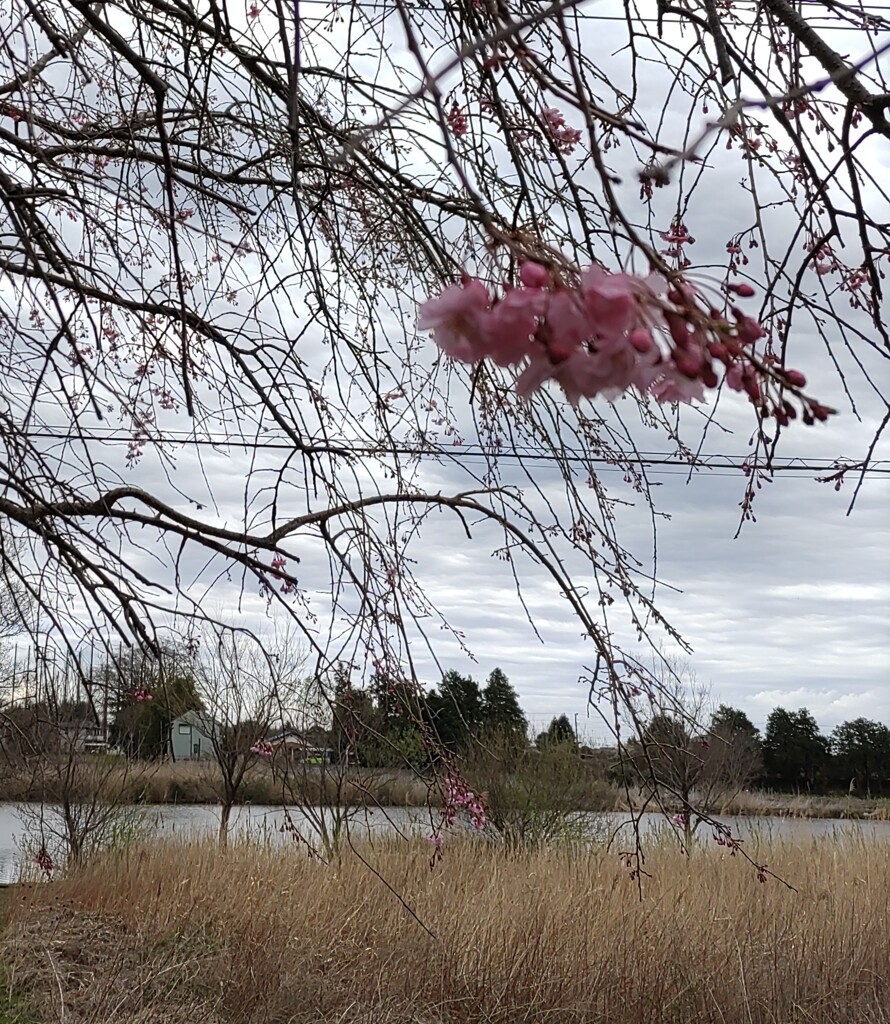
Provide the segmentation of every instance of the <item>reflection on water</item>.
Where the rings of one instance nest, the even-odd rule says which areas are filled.
[[[864,838],[890,840],[890,821],[856,821],[767,817],[722,819],[735,833],[750,842],[860,836]],[[54,831],[55,813],[51,807],[0,803],[0,883],[15,881],[24,862],[31,860],[42,813],[50,836]],[[244,806],[232,809],[231,837],[278,845],[299,843],[289,825],[293,825],[303,838],[312,843],[315,831],[303,812],[296,808]],[[194,838],[215,834],[219,827],[219,808],[214,805],[147,805],[135,809],[137,830],[148,835]],[[416,808],[379,808],[359,811],[349,820],[349,836],[353,842],[363,842],[381,836],[428,834],[438,812]],[[588,814],[592,834],[601,839],[614,838],[620,849],[633,841],[633,829],[626,814]],[[640,826],[644,835],[669,827],[661,815],[642,815]],[[315,809],[329,824],[333,821],[329,810]],[[53,850],[51,841],[47,844],[54,857],[58,858],[58,849]]]

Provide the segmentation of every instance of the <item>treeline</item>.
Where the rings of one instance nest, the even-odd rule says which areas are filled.
[[[345,752],[367,767],[419,766],[438,750],[465,757],[481,743],[489,745],[496,740],[499,749],[504,747],[523,748],[529,745],[529,722],[519,703],[518,695],[501,668],[494,668],[483,685],[453,670],[446,672],[438,686],[426,691],[404,682],[394,682],[375,676],[366,688],[355,688],[345,675],[336,681],[332,702],[333,724],[330,741],[336,752]],[[537,748],[555,744],[578,745],[575,732],[565,715],[554,717],[547,729],[533,738]]]
[[[824,736],[812,714],[806,707],[793,711],[778,706],[769,715],[762,735],[743,711],[722,704],[711,716],[707,727],[694,726],[683,716],[658,714],[652,717],[628,745],[629,763],[639,771],[644,761],[651,774],[683,796],[719,783],[735,783],[737,788],[759,788],[791,793],[826,794],[845,790],[866,797],[890,792],[890,729],[882,723],[861,717],[843,723]]]
[[[311,680],[304,692],[313,694],[314,716],[304,707],[293,707],[294,719],[311,732],[313,745],[327,744],[337,758],[369,767],[425,767],[438,750],[468,758],[482,743],[491,749],[538,750],[556,746],[571,749],[597,764],[597,775],[614,783],[639,785],[641,777],[665,783],[676,792],[685,793],[719,786],[723,789],[762,788],[786,792],[829,793],[844,790],[867,796],[890,793],[890,727],[862,716],[845,722],[825,736],[809,709],[774,708],[761,735],[743,710],[723,704],[704,721],[683,711],[682,700],[674,713],[651,712],[640,719],[620,749],[582,747],[566,715],[554,717],[546,730],[533,736],[516,692],[503,671],[496,667],[482,684],[454,670],[446,672],[438,685],[428,690],[380,675],[357,687],[345,668],[326,681]],[[111,745],[132,757],[157,758],[167,755],[172,722],[183,712],[212,710],[221,703],[221,695],[208,692],[207,679],[198,680],[184,652],[174,651],[168,657],[163,686],[158,685],[158,664],[142,657],[95,664],[79,698],[68,690],[58,690],[50,708],[46,698],[3,709],[0,742],[6,748],[28,739],[32,748],[52,747],[50,723],[70,729],[91,722],[99,726]],[[235,746],[251,746],[270,728],[270,721],[252,723],[240,717],[226,725]],[[151,700],[139,699],[149,689]]]
[[[702,723],[680,714],[655,713],[640,725],[621,751],[581,748],[570,721],[564,715],[554,718],[547,729],[532,738],[516,693],[503,672],[496,668],[483,686],[453,670],[446,673],[438,687],[420,695],[408,688],[375,682],[367,689],[340,693],[337,705],[354,710],[356,752],[363,763],[381,765],[401,763],[422,757],[424,746],[419,723],[427,721],[446,750],[467,754],[478,740],[505,734],[539,749],[548,744],[566,744],[597,758],[612,781],[627,782],[631,776],[652,775],[684,793],[715,785],[772,789],[785,792],[829,793],[845,790],[868,796],[890,793],[890,727],[862,716],[841,724],[825,736],[807,707],[792,711],[779,706],[770,713],[762,735],[743,710],[722,704]]]

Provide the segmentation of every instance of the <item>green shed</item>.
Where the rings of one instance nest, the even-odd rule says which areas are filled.
[[[214,724],[208,717],[194,710],[190,710],[179,716],[172,723],[170,742],[170,748],[173,759],[177,761],[208,759],[213,756],[212,736]]]

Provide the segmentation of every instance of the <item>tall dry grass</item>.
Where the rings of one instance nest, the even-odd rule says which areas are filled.
[[[177,803],[182,804],[217,803],[219,799],[218,773],[212,762],[128,762],[121,758],[107,765],[106,787],[115,800],[122,803],[157,804]],[[358,806],[424,806],[431,800],[436,801],[436,791],[422,778],[405,769],[348,769],[343,773],[309,765],[300,777],[300,791],[305,802],[320,805],[342,802]],[[83,799],[93,796],[89,772],[83,772],[84,784],[80,786],[61,773],[22,769],[4,771],[0,779],[0,801],[26,801],[59,802],[64,786],[72,798]],[[270,805],[292,802],[292,792],[285,789],[267,764],[259,764],[247,775],[239,795],[239,802]],[[79,755],[75,765],[83,767],[98,760],[108,761],[107,756]]]
[[[6,955],[17,988],[39,1003],[42,1020],[104,1024],[139,1021],[293,1024],[501,1024],[582,1022],[716,1024],[867,1024],[890,1020],[890,854],[885,846],[854,840],[765,847],[757,855],[798,888],[793,892],[773,880],[760,885],[750,867],[718,850],[701,851],[688,860],[670,846],[650,851],[642,899],[613,852],[558,849],[510,856],[482,842],[453,843],[433,872],[423,846],[363,848],[369,867],[353,854],[328,867],[301,853],[246,846],[156,845],[96,861],[65,880],[30,890],[11,911]]]

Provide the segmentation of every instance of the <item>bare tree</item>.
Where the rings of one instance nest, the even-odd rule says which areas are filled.
[[[650,692],[645,701],[638,700],[632,717],[634,734],[621,753],[624,763],[618,770],[637,784],[644,808],[662,811],[682,837],[688,850],[701,823],[714,824],[713,814],[719,814],[757,775],[761,766],[759,744],[753,726],[741,727],[732,709],[723,706],[713,711],[709,688],[699,683],[689,667],[667,657],[664,664],[658,699]]]
[[[207,593],[258,592],[299,626],[320,675],[340,661],[381,663],[417,681],[412,651],[451,626],[431,602],[412,554],[450,523],[514,570],[521,609],[526,565],[545,570],[593,646],[586,680],[616,726],[633,689],[659,690],[640,659],[616,649],[619,628],[683,639],[658,613],[657,565],[644,574],[620,535],[622,501],[651,501],[643,441],[659,435],[671,458],[696,467],[701,436],[725,409],[751,423],[742,516],[747,519],[791,420],[823,423],[833,405],[873,402],[890,345],[880,306],[890,235],[876,145],[889,138],[880,15],[830,3],[809,21],[783,0],[766,0],[752,9],[627,5],[614,46],[589,45],[600,15],[577,2],[350,5],[347,25],[340,7],[202,4],[189,0],[13,0],[0,36],[1,273],[0,519],[25,538],[25,562],[3,549],[4,574],[34,602],[33,620],[73,649],[84,631],[151,648],[171,623],[189,640],[211,619]],[[553,391],[520,401],[511,358],[475,359],[484,337],[437,330],[438,341],[474,365],[459,367],[414,332],[418,300],[473,281],[479,316],[501,315],[532,281],[541,308],[511,336],[530,349],[522,370],[572,383],[561,362],[589,367],[605,350],[588,327],[569,345],[556,329],[555,296],[577,298],[586,266],[624,287],[621,301],[656,317],[655,338],[625,330],[610,373],[650,356],[658,378],[630,389],[603,387],[591,376],[567,404]],[[828,404],[809,394],[794,361],[810,353],[820,338],[837,383]],[[890,414],[880,396],[873,442],[836,466],[831,479],[866,474]],[[719,394],[714,416],[690,421],[656,399]],[[706,246],[701,238],[727,188],[737,188],[740,210]],[[330,590],[300,580],[300,558],[329,571]],[[541,482],[540,457],[557,471],[559,489]],[[834,27],[844,28],[849,61],[831,44]],[[235,471],[217,453],[221,446],[244,453]],[[627,483],[605,485],[604,466]],[[227,484],[239,480],[238,512]],[[624,389],[628,404],[608,405]]]
[[[77,864],[108,844],[135,834],[141,814],[133,802],[146,779],[146,766],[109,752],[95,707],[71,666],[60,659],[36,666],[30,699],[16,701],[4,709],[0,722],[0,746],[6,768],[26,802],[19,807],[27,841],[35,855],[46,854],[46,862]]]
[[[354,754],[354,741],[338,742],[353,728],[362,728],[361,723],[356,724],[354,709],[338,703],[338,688],[318,678],[307,678],[303,683],[293,733],[298,742],[289,745],[286,738],[276,746],[272,760],[272,767],[286,810],[285,827],[297,841],[304,842],[328,861],[335,859],[350,838],[350,828],[357,818],[365,816],[367,806],[374,803],[373,786],[374,773],[364,768]]]
[[[302,662],[298,649],[286,640],[265,638],[261,648],[250,636],[224,631],[205,647],[196,662],[195,671],[203,709],[193,713],[210,742],[209,776],[220,801],[219,841],[227,844],[232,809],[239,800],[246,784],[254,773],[271,771],[268,760],[272,753],[268,738],[274,727],[292,715],[302,688]]]

